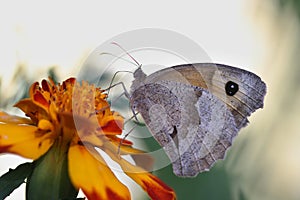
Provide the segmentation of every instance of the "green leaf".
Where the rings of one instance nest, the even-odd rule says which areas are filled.
[[[20,165],[15,169],[9,169],[9,171],[0,177],[0,199],[3,199],[9,195],[24,182],[24,181],[31,173],[33,169],[33,164],[31,163],[24,163]]]
[[[29,200],[52,199],[74,199],[77,197],[78,191],[72,184],[69,177],[68,172],[68,160],[67,158],[68,146],[62,145],[57,141],[48,151],[47,153],[34,162],[34,169],[31,175],[28,177],[26,187],[26,199]]]

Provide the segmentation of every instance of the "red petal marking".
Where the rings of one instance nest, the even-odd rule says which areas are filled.
[[[50,92],[50,88],[47,80],[43,79],[41,85],[42,83],[42,87],[44,91]]]
[[[128,197],[123,197],[121,196],[117,193],[113,191],[108,188],[105,189],[105,190],[109,199],[114,200],[126,200],[127,198]],[[98,193],[94,191],[90,193],[85,193],[85,194],[89,200],[102,200],[102,197],[101,197],[96,194]],[[101,181],[100,179],[99,181]]]
[[[36,91],[33,97],[33,100],[38,103],[42,105],[47,108],[49,107],[49,103],[48,102],[41,93],[40,91]]]
[[[109,189],[111,188],[106,188],[106,192],[109,198],[109,199],[116,200],[122,200],[126,199],[128,198],[124,197],[121,196],[117,193],[111,190]]]
[[[65,81],[68,82],[72,84],[74,84],[76,80],[76,78],[73,77],[69,78]]]
[[[102,130],[105,134],[112,135],[121,134],[122,132],[123,123],[121,121],[121,123],[117,120],[112,120],[110,121],[104,126],[100,128],[99,127],[100,131]]]
[[[8,151],[13,145],[8,145],[4,146],[0,146],[0,153],[7,153]]]
[[[75,81],[76,83],[76,78],[70,77],[72,78],[70,78],[66,80],[62,83],[63,89],[66,89],[66,85],[67,83],[73,85],[74,85]]]
[[[97,199],[101,200],[101,197],[96,194],[98,193],[94,191],[91,193],[84,193],[87,197],[87,199],[95,200],[99,200]]]
[[[153,182],[149,182],[142,180],[143,184],[144,182],[145,189],[152,200],[162,200],[160,199],[167,200],[172,200],[176,199],[175,193],[174,192],[172,188],[171,188],[155,176],[151,175],[151,179],[155,181],[157,183],[155,184],[151,183]],[[157,184],[161,187],[157,187],[156,185]],[[166,190],[162,190],[163,187]]]

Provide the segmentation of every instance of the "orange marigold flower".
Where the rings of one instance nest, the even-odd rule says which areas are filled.
[[[66,198],[73,192],[65,191],[75,189],[75,198],[80,188],[84,192],[88,199],[130,199],[130,194],[128,188],[118,180],[97,150],[97,148],[109,155],[111,159],[118,163],[124,172],[145,190],[152,199],[176,199],[174,191],[155,176],[147,172],[140,166],[132,164],[124,159],[121,155],[131,155],[135,159],[134,153],[141,155],[142,151],[133,148],[130,141],[122,140],[118,137],[122,132],[124,119],[120,114],[111,110],[109,104],[106,100],[107,96],[102,90],[91,85],[86,82],[79,83],[73,78],[69,78],[61,84],[56,84],[51,80],[32,84],[29,92],[30,98],[19,101],[15,106],[21,109],[29,118],[24,118],[0,112],[0,153],[13,153],[34,160],[34,168],[27,182],[27,197],[33,196],[46,199]],[[67,187],[68,183],[72,186]]]

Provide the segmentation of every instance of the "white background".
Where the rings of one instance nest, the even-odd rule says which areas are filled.
[[[141,1],[137,0],[127,1],[61,1],[57,2],[19,1],[0,2],[0,74],[3,88],[8,88],[17,65],[22,64],[26,66],[29,76],[43,78],[49,66],[58,66],[59,77],[62,80],[70,76],[76,76],[82,63],[91,51],[103,42],[120,33],[140,28],[159,28],[173,30],[186,36],[198,43],[208,54],[213,61],[248,69],[264,76],[265,70],[262,66],[262,60],[266,53],[266,44],[262,34],[257,30],[256,23],[253,17],[255,7],[251,0],[230,0],[224,1],[220,0],[204,1],[156,1]],[[0,174],[6,172],[10,166],[14,168],[23,161],[15,156],[0,156]],[[9,199],[24,199],[24,190],[17,189]],[[12,91],[2,89],[2,92],[12,93]]]

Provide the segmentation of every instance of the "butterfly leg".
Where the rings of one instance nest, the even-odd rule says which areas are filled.
[[[117,154],[120,155],[120,148],[123,143],[125,140],[129,135],[136,127],[138,125],[136,125],[132,127],[124,136],[121,140],[118,146],[118,150]]]
[[[124,95],[129,101],[130,99],[130,95],[128,91],[123,82],[119,82],[117,83],[112,85],[111,83],[110,86],[108,88],[104,89],[104,91],[108,91],[108,95],[109,93],[111,88],[113,88],[120,85],[121,87],[122,85],[123,92],[124,93],[122,93],[116,98],[117,100],[123,96]],[[133,113],[133,118],[136,120],[133,122],[141,125],[143,125],[143,123],[139,121],[137,117],[138,113],[135,112],[133,108],[130,108],[132,113]],[[124,71],[118,71],[121,72],[126,72]],[[114,74],[114,76],[113,79],[115,76]]]

